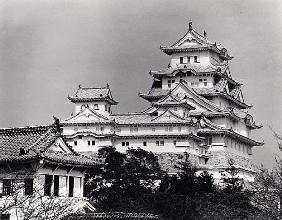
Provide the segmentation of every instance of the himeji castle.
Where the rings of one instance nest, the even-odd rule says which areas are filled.
[[[172,173],[176,172],[174,168],[178,161],[183,159],[183,155],[189,155],[189,159],[199,167],[212,173],[214,177],[220,179],[222,173],[231,163],[238,168],[240,176],[248,181],[253,181],[255,171],[252,161],[252,147],[264,145],[261,141],[254,140],[250,135],[252,130],[260,128],[248,112],[251,106],[244,101],[241,88],[242,84],[232,78],[228,63],[233,58],[224,47],[219,44],[210,42],[205,33],[201,35],[194,30],[190,21],[187,33],[180,39],[170,46],[161,46],[160,48],[165,54],[170,56],[170,61],[168,67],[160,71],[149,71],[152,78],[152,86],[148,92],[139,93],[140,97],[151,103],[149,108],[137,113],[114,114],[111,110],[111,106],[119,104],[114,98],[109,85],[97,88],[87,88],[80,85],[76,93],[68,98],[74,105],[74,111],[70,117],[60,121],[67,143],[72,146],[74,150],[81,152],[97,152],[102,146],[112,146],[123,153],[129,148],[141,148],[145,150],[154,152],[159,158],[160,164]]]

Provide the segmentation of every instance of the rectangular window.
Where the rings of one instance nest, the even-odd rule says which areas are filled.
[[[183,64],[183,57],[180,57],[180,64]]]
[[[58,175],[54,175],[54,196],[59,196],[59,176]]]
[[[160,144],[160,142],[158,141],[156,141],[156,146],[159,146]]]
[[[73,197],[74,187],[74,177],[69,176],[69,194],[68,192],[69,196],[69,197]]]
[[[175,83],[175,80],[171,80],[172,83]]]
[[[173,143],[176,147],[176,140],[174,140]]]
[[[53,180],[53,176],[51,175],[45,175],[44,191],[44,196],[51,196],[51,189]]]
[[[143,143],[143,146],[147,146],[147,142],[145,140]]]
[[[168,88],[171,88],[171,80],[168,80]]]
[[[198,63],[198,57],[196,56],[194,56],[194,62],[197,63]]]
[[[162,141],[164,140],[160,141],[160,146],[164,146],[164,141]]]
[[[129,142],[126,142],[126,146],[129,146]]]
[[[90,142],[91,143],[88,139],[88,146],[90,146]]]
[[[105,105],[105,111],[107,111],[107,105]]]
[[[25,195],[33,195],[33,179],[29,178],[31,179],[26,179],[24,180],[25,186]]]
[[[204,86],[207,86],[207,82],[204,82]]]
[[[104,131],[104,127],[100,127],[100,131],[103,132]]]
[[[92,145],[95,145],[95,141],[92,141]]]
[[[11,195],[12,193],[12,180],[10,179],[3,179],[3,195]]]
[[[178,128],[178,132],[181,132],[181,129],[183,128],[179,127]]]
[[[74,146],[77,146],[77,141],[74,141]]]
[[[79,134],[78,139],[82,139],[82,136],[80,135]]]
[[[168,129],[169,132],[172,132],[173,131],[173,127],[171,126],[169,126]]]
[[[0,214],[0,220],[10,220],[10,214],[7,213],[3,214],[4,213]]]
[[[99,110],[98,104],[94,104],[94,110]]]
[[[200,78],[199,81],[200,82],[202,82],[204,80]]]
[[[188,63],[190,63],[190,56],[188,56],[187,59]]]
[[[125,146],[125,142],[122,142],[122,146]]]

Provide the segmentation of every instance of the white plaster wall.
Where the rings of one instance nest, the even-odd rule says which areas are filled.
[[[206,65],[205,66],[210,64],[210,60],[209,56],[210,56],[208,51],[197,51],[193,52],[186,52],[176,53],[172,54],[170,64],[172,68],[174,68],[180,65],[180,57],[191,56],[198,56],[198,62],[201,62],[198,64],[204,65]],[[194,60],[193,59],[189,62],[193,64],[194,64]]]

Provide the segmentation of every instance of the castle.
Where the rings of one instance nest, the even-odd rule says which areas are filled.
[[[160,49],[166,54],[170,56],[170,63],[166,69],[159,71],[150,71],[153,81],[151,89],[145,93],[139,93],[140,97],[150,102],[151,106],[147,109],[138,113],[113,114],[110,106],[119,104],[113,97],[109,86],[98,88],[87,88],[80,86],[75,95],[67,97],[74,105],[74,112],[69,118],[59,121],[63,127],[63,134],[67,142],[75,150],[79,152],[97,152],[102,146],[112,146],[123,153],[128,147],[135,148],[139,147],[145,150],[151,151],[158,155],[161,164],[172,173],[176,172],[173,168],[176,162],[187,152],[190,159],[200,167],[207,170],[213,174],[215,178],[221,178],[221,174],[229,165],[230,161],[237,167],[240,172],[241,177],[248,181],[253,181],[255,171],[252,164],[252,147],[264,144],[251,138],[250,134],[252,130],[260,128],[254,121],[248,110],[251,106],[245,103],[241,89],[242,84],[232,78],[228,64],[229,60],[233,58],[224,47],[219,44],[210,42],[205,33],[201,35],[194,30],[190,21],[187,33],[180,39],[170,46],[161,46]]]

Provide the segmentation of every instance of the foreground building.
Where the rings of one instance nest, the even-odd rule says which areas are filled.
[[[94,210],[92,206],[83,197],[84,176],[86,170],[101,163],[98,159],[90,158],[77,154],[65,141],[61,133],[61,130],[58,125],[53,125],[49,126],[43,126],[16,128],[0,129],[0,219],[20,220],[23,219],[41,219],[46,218],[55,219],[54,216],[61,217],[70,212],[81,211],[85,209]]]
[[[251,106],[245,103],[241,89],[242,84],[232,78],[228,64],[233,57],[228,53],[227,49],[218,44],[210,42],[206,37],[206,33],[202,36],[192,28],[192,23],[189,23],[188,31],[182,38],[172,45],[160,48],[164,53],[170,56],[170,62],[166,70],[156,71],[150,71],[153,81],[151,89],[146,93],[139,93],[139,96],[149,101],[151,106],[141,113],[113,114],[110,106],[119,104],[114,99],[108,85],[102,88],[85,88],[80,86],[74,96],[67,97],[75,104],[75,110],[71,117],[60,121],[64,129],[63,133],[67,141],[76,151],[85,152],[96,152],[103,146],[112,146],[123,152],[129,147],[135,148],[139,147],[158,154],[162,166],[175,173],[174,166],[184,153],[188,153],[191,159],[199,166],[212,172],[215,178],[221,178],[221,173],[231,163],[239,169],[241,177],[248,181],[253,181],[253,175],[255,171],[252,164],[252,148],[264,144],[251,138],[250,134],[252,130],[262,127],[256,125],[248,110]]]

